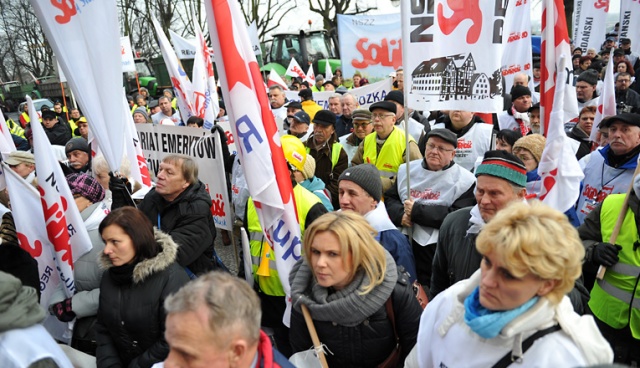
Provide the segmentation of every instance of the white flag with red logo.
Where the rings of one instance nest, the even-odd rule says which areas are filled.
[[[276,85],[280,86],[283,90],[289,90],[286,83],[274,69],[271,69],[268,80],[267,85],[269,87]]]
[[[598,126],[603,119],[607,117],[616,115],[615,86],[615,80],[613,65],[614,67],[614,62],[608,62],[607,64],[605,77],[603,83],[602,92],[598,99],[598,104],[589,140],[595,142],[597,137]],[[610,50],[610,60],[613,60],[613,50]]]
[[[220,109],[219,106],[216,81],[214,75],[213,67],[209,50],[202,32],[196,23],[195,29],[198,45],[194,59],[192,87],[193,89],[192,100],[193,114],[203,119],[204,123],[203,127],[208,130],[212,129]]]
[[[116,3],[112,1],[52,1],[30,0],[42,28],[56,56],[72,90],[98,141],[111,170],[118,171],[123,153],[123,143],[122,134],[124,127],[120,102],[122,98],[122,78],[119,24]]]
[[[131,44],[129,37],[120,37],[122,70],[124,72],[136,72],[135,60],[134,59]]]
[[[64,289],[68,298],[75,294],[75,285],[73,281],[73,274],[74,262],[81,256],[91,249],[92,244],[66,179],[52,149],[50,142],[43,128],[36,118],[37,114],[31,98],[27,95],[27,100],[33,133],[34,153],[36,165],[36,172],[41,200],[41,205],[44,215],[45,226],[50,242],[54,245],[56,266],[65,287]]]
[[[302,79],[303,81],[306,77],[306,75],[298,63],[295,58],[291,58],[291,60],[286,72],[285,75],[293,77],[298,77]]]
[[[205,0],[210,32],[225,101],[232,129],[249,190],[256,208],[264,234],[274,250],[279,277],[286,294],[289,295],[290,289],[288,278],[291,268],[301,257],[301,237],[289,172],[280,143],[278,130],[269,103],[257,61],[253,52],[242,14],[236,0]],[[289,315],[285,313],[284,323],[288,324]]]
[[[606,34],[606,26],[610,0],[593,0],[589,1],[575,1],[574,6],[575,19],[577,23],[574,28],[573,38],[575,47],[581,48],[583,53],[586,53],[588,48],[594,48],[599,51],[605,40]],[[624,0],[621,2],[633,2],[630,0]]]
[[[305,77],[305,81],[307,81],[308,82],[310,87],[313,87],[311,86],[315,85],[315,74],[312,65],[309,65],[309,68]]]
[[[503,38],[504,50],[502,57],[502,74],[507,91],[511,89],[515,75],[519,73],[525,73],[529,78],[529,82],[528,86],[532,92],[534,90],[532,62],[531,19],[531,2],[513,1],[509,1],[505,17],[504,36]]]
[[[190,116],[194,115],[193,103],[192,99],[193,89],[192,84],[170,43],[156,19],[152,16],[152,21],[159,43],[162,55],[176,95],[178,109],[183,122],[186,124],[186,122]]]
[[[553,108],[557,76],[560,69],[558,63],[561,55],[567,56],[571,54],[563,1],[559,0],[543,0],[542,27],[541,62],[540,102],[541,112],[541,123],[544,134],[549,129],[550,115]],[[567,88],[563,94],[563,108],[564,114],[562,118],[554,121],[554,123],[562,124],[578,116],[577,100],[575,88]],[[573,69],[571,63],[566,63],[566,82],[573,87]]]
[[[148,167],[147,162],[142,152],[141,145],[138,133],[135,127],[135,123],[133,120],[132,114],[128,113],[122,118],[127,122],[124,134],[126,155],[131,162],[130,163],[131,175],[134,180],[148,187],[152,186],[150,173]],[[123,103],[128,106],[127,100],[123,98]]]
[[[580,184],[584,176],[574,152],[569,143],[570,138],[564,132],[564,105],[566,91],[574,89],[572,85],[565,83],[567,71],[562,63],[566,60],[562,55],[559,62],[560,69],[557,76],[559,82],[556,86],[553,107],[550,117],[546,143],[538,168],[542,183],[538,197],[544,203],[562,212],[566,211],[574,206],[580,193]]]

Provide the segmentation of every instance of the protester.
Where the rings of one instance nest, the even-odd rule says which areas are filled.
[[[30,152],[20,151],[14,151],[9,154],[9,156],[5,159],[5,163],[15,172],[26,181],[34,185],[36,179],[35,166],[35,159],[34,155]]]
[[[352,112],[352,118],[353,132],[350,134],[344,135],[338,139],[340,143],[347,154],[349,165],[351,167],[351,161],[360,144],[363,142],[365,137],[373,131],[373,128],[371,120],[371,112],[366,109],[358,109]]]
[[[134,123],[138,124],[142,124],[149,123],[149,116],[146,109],[142,108],[136,108],[133,112],[133,117]]]
[[[353,131],[353,118],[352,114],[358,107],[357,100],[355,96],[349,93],[344,93],[341,98],[341,116],[337,118],[336,127],[336,133],[339,138],[350,133]]]
[[[512,154],[512,148],[515,143],[518,139],[522,137],[520,131],[507,129],[503,129],[496,134],[496,150],[502,150]]]
[[[351,211],[327,213],[313,223],[305,235],[303,257],[293,268],[289,276],[293,308],[291,318],[291,344],[294,352],[308,350],[313,344],[302,315],[301,304],[308,308],[320,341],[333,354],[327,354],[326,359],[329,367],[376,367],[391,355],[399,344],[401,356],[399,360],[400,365],[415,343],[421,308],[405,275],[399,273],[393,258],[372,236],[375,232],[362,216]],[[393,314],[394,324],[390,320],[389,313]]]
[[[163,121],[171,122],[174,126],[183,125],[179,111],[173,108],[171,104],[171,100],[165,96],[161,96],[158,100],[160,111],[151,115],[152,121],[154,125],[168,125]]]
[[[530,132],[527,134],[542,134],[540,125],[541,121],[540,116],[540,104],[536,103],[531,106],[528,111],[529,120],[530,128]]]
[[[616,112],[617,114],[626,113],[634,113],[640,111],[640,94],[628,87],[631,85],[631,75],[628,73],[618,73],[615,80],[615,90]]]
[[[311,87],[312,92],[321,92],[325,91],[324,86],[323,88],[324,80],[324,76],[321,74],[319,74],[315,76],[315,84],[312,86]]]
[[[91,166],[91,150],[87,141],[81,137],[80,137],[70,139],[65,145],[65,151],[68,161],[68,166],[71,171],[77,173],[85,173],[90,172]]]
[[[322,107],[316,103],[313,99],[313,94],[311,89],[306,89],[301,91],[297,94],[301,99],[301,105],[303,110],[309,115],[311,120],[313,120],[317,112],[322,110]]]
[[[294,136],[298,137],[304,143],[312,133],[314,129],[310,126],[312,126],[309,115],[305,111],[299,110],[301,111],[296,112],[289,121],[290,125],[287,133]]]
[[[578,122],[572,130],[567,135],[568,137],[573,139],[580,143],[580,145],[576,153],[576,157],[579,161],[583,157],[591,152],[592,143],[590,140],[590,136],[596,113],[596,106],[587,106],[582,109],[578,117]]]
[[[508,366],[517,361],[521,367],[548,366],[588,366],[611,363],[613,354],[590,316],[579,316],[573,310],[567,294],[580,276],[584,251],[575,230],[561,213],[543,204],[514,203],[497,214],[484,228],[477,239],[476,248],[482,258],[480,269],[469,278],[454,285],[428,304],[422,316],[416,347],[407,360],[420,367],[489,366]],[[499,364],[504,358],[504,365]]]
[[[515,85],[511,90],[512,106],[498,114],[497,117],[500,130],[505,129],[520,130],[523,136],[527,134],[530,130],[529,117],[527,113],[532,104],[531,98],[532,94],[528,87],[519,85]]]
[[[102,268],[106,270],[101,280],[97,325],[97,351],[96,358],[98,367],[148,367],[167,358],[169,349],[164,337],[165,329],[165,313],[163,305],[166,298],[188,282],[189,278],[182,267],[175,263],[179,247],[169,235],[153,228],[152,224],[143,212],[131,207],[124,207],[113,211],[100,223],[99,230],[105,246],[99,261]]]
[[[439,229],[448,214],[462,208],[477,204],[474,197],[475,179],[473,174],[454,161],[458,139],[454,133],[446,129],[433,129],[428,133],[424,159],[409,162],[409,177],[404,163],[399,167],[397,181],[385,194],[385,202],[390,219],[406,234],[412,233],[412,248],[416,263],[418,281],[427,287],[431,285],[432,266],[438,238]],[[406,188],[409,182],[410,188]]]
[[[276,85],[272,85],[269,89],[268,95],[272,112],[276,121],[277,126],[280,126],[282,122],[286,119],[287,115],[287,109],[285,105],[287,101],[282,87]]]
[[[73,130],[73,133],[74,137],[81,137],[86,140],[90,139],[88,137],[89,130],[88,126],[88,122],[85,117],[83,117],[77,120],[76,124],[77,128]]]
[[[167,298],[164,305],[167,312],[166,329],[166,338],[169,345],[169,354],[164,363],[165,368],[187,368],[225,366],[243,368],[261,367],[265,368],[294,367],[285,357],[273,347],[269,338],[260,328],[261,313],[260,300],[246,282],[225,273],[213,272],[202,276],[184,286],[176,293]]]
[[[57,145],[64,146],[72,137],[72,132],[70,128],[67,124],[62,123],[57,117],[54,111],[50,110],[45,110],[47,111],[42,112],[42,126],[49,140],[52,145]]]
[[[405,236],[400,232],[389,218],[385,205],[382,201],[382,184],[376,167],[370,164],[363,164],[346,169],[339,179],[339,191],[340,207],[342,211],[353,211],[362,215],[377,233],[376,239],[391,255],[398,266],[402,266],[409,275],[409,280],[412,284],[417,278],[416,266],[410,244]]]
[[[396,127],[405,131],[404,114],[405,114],[404,101],[404,97],[402,91],[391,91],[385,96],[384,101],[388,101],[393,102],[396,106]],[[421,124],[417,121],[411,117],[412,111],[408,113],[409,118],[408,123],[409,126],[408,129],[409,132],[416,142],[419,142],[421,138],[425,133],[425,126]]]
[[[197,116],[192,116],[188,118],[186,124],[187,127],[202,128],[204,124],[204,119],[201,118]]]
[[[328,109],[335,114],[338,118],[339,119],[342,114],[343,110],[342,109],[342,103],[341,101],[342,95],[341,95],[337,93],[331,95],[328,99]]]

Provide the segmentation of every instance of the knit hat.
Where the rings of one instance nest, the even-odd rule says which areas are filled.
[[[591,85],[597,85],[598,79],[599,79],[597,71],[596,71],[592,69],[589,69],[584,71],[577,77],[577,82],[585,82]]]
[[[311,155],[307,155],[306,161],[304,163],[302,173],[305,179],[309,179],[314,177],[315,176],[315,172],[316,166],[315,160]]]
[[[526,95],[530,96],[532,95],[531,91],[528,87],[521,85],[514,85],[512,88],[510,93],[512,98],[512,102],[519,98]]]
[[[35,160],[34,156],[31,152],[23,151],[12,151],[4,162],[8,165],[13,166],[21,164],[19,163],[31,164],[35,164]]]
[[[68,154],[73,151],[78,150],[83,151],[89,154],[91,153],[90,147],[89,146],[87,140],[81,137],[75,137],[77,138],[73,138],[66,143],[65,148],[65,154]]]
[[[375,200],[379,202],[381,200],[382,192],[382,184],[379,171],[373,164],[361,164],[347,168],[340,176],[338,180],[338,183],[343,180],[350,181],[358,185],[370,195]]]
[[[313,121],[313,123],[323,125],[323,126],[334,125],[336,124],[337,116],[332,112],[328,110],[319,110],[315,115]]]
[[[525,149],[529,151],[534,157],[537,163],[539,163],[546,143],[546,138],[539,134],[530,134],[518,139],[512,148],[512,152],[514,152],[518,149]]]
[[[105,190],[95,178],[83,173],[74,173],[66,176],[67,181],[72,193],[80,195],[86,198],[93,203],[97,203],[103,200],[105,196]]]
[[[523,187],[526,187],[526,169],[522,161],[512,154],[505,151],[493,150],[485,153],[482,163],[478,167],[475,173],[475,176],[486,175],[492,176],[506,180],[513,184]]]
[[[135,109],[132,115],[136,114],[137,113],[142,114],[144,116],[145,120],[148,120],[148,114],[145,108],[144,107],[140,107]]]
[[[392,91],[391,91],[385,96],[384,101],[394,101],[400,104],[400,105],[404,105],[404,97],[402,91],[396,90]]]

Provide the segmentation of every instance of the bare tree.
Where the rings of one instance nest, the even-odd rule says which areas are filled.
[[[263,40],[266,34],[272,31],[278,27],[285,16],[297,6],[296,1],[282,0],[239,0],[239,3],[247,24],[250,24],[255,21],[257,27],[259,40]]]
[[[376,8],[375,6],[370,6],[368,0],[308,0],[309,4],[310,10],[321,15],[323,19],[324,28],[330,31],[337,28],[337,14],[347,14],[352,15],[365,13]]]

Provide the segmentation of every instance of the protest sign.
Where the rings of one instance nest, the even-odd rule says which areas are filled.
[[[392,89],[391,79],[387,77],[387,79],[374,83],[369,84],[362,87],[352,89],[347,92],[357,97],[356,98],[359,108],[367,108],[372,104],[379,101],[383,101],[386,96]],[[328,98],[337,92],[332,91],[326,92],[313,92],[313,100],[324,109],[328,109]],[[292,91],[286,90],[285,93],[286,98],[290,101],[300,101],[300,97],[298,95],[299,91]]]
[[[528,87],[533,91],[532,55],[530,2],[526,1],[510,1],[506,12],[503,42],[504,46],[504,50],[502,58],[502,75],[508,92],[513,84],[514,76],[519,73],[525,73],[529,78],[529,83]]]
[[[121,37],[120,40],[121,53],[122,69],[123,72],[136,72],[136,68],[134,59],[131,45],[129,37]]]
[[[590,1],[575,1],[575,7],[577,25],[574,30],[573,39],[574,46],[582,49],[584,55],[588,48],[593,48],[599,51],[605,40],[606,32],[606,19],[609,7],[609,2],[596,0]]]
[[[619,39],[623,38],[627,38],[631,40],[631,51],[637,54],[640,53],[640,1],[621,1],[620,8],[619,35]]]

